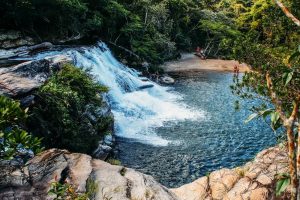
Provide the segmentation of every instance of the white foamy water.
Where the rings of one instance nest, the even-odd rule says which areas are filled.
[[[108,100],[111,106],[115,119],[115,126],[116,134],[121,137],[130,138],[134,139],[138,141],[154,145],[165,146],[171,143],[175,143],[179,141],[169,141],[156,135],[155,128],[163,126],[165,122],[170,121],[195,120],[204,119],[204,113],[200,111],[195,111],[180,102],[180,95],[170,92],[170,88],[161,86],[151,81],[142,81],[139,72],[124,65],[117,61],[104,43],[98,43],[98,45],[93,47],[83,47],[79,50],[70,50],[66,53],[74,58],[76,66],[89,69],[99,83],[109,87]],[[141,86],[152,85],[153,87],[144,89],[140,89]],[[40,57],[46,55],[39,55]]]

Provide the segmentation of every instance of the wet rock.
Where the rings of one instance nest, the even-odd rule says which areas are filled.
[[[154,87],[154,85],[152,84],[149,84],[141,86],[140,85],[139,90],[141,90],[146,89]]]
[[[160,78],[160,82],[164,84],[174,84],[175,82],[176,81],[172,78],[168,76],[164,76]]]
[[[19,180],[23,177],[27,177],[29,181],[19,182],[13,188],[11,184],[3,183],[0,188],[0,199],[51,199],[51,197],[47,195],[51,182],[60,180],[61,182],[67,181],[72,184],[75,190],[79,192],[86,192],[86,185],[88,180],[95,182],[98,186],[95,191],[95,199],[126,200],[134,199],[153,200],[178,200],[178,198],[169,190],[157,182],[150,176],[145,175],[134,170],[120,166],[111,165],[103,161],[94,159],[87,155],[69,152],[64,150],[50,149],[38,155],[28,163],[25,167],[21,168],[19,172],[14,174],[14,177]],[[0,173],[11,173],[11,170],[3,169]]]
[[[0,59],[6,59],[15,58],[22,59],[20,58],[26,59],[26,56],[31,56],[29,55],[35,54],[42,51],[49,49],[54,46],[52,45],[54,44],[47,42],[45,42],[43,43],[31,46],[23,46],[18,48],[12,49],[1,49],[0,47]]]
[[[93,153],[93,157],[97,158],[98,159],[103,160],[107,159],[109,155],[112,151],[112,147],[111,147],[107,145],[102,144],[102,143],[101,141],[97,148]]]

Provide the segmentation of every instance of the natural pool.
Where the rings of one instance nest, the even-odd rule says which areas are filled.
[[[241,108],[238,112],[234,108],[234,103],[237,98],[232,94],[229,87],[232,83],[232,73],[200,72],[190,74],[176,75],[176,83],[173,87],[174,91],[184,96],[180,101],[196,110],[204,111],[204,117],[198,120],[172,121],[167,122],[161,127],[156,128],[155,132],[158,136],[171,142],[166,146],[155,146],[138,142],[132,139],[118,138],[118,157],[125,166],[136,169],[142,172],[153,176],[163,184],[169,187],[176,187],[194,180],[214,170],[224,167],[230,168],[238,166],[252,159],[259,151],[276,143],[275,137],[271,130],[263,121],[255,120],[245,125],[244,121],[251,113],[245,108],[256,102],[241,102]]]

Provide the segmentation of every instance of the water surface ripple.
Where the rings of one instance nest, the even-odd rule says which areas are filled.
[[[163,184],[169,187],[177,187],[181,185],[192,181],[214,170],[225,167],[230,168],[238,166],[250,160],[260,151],[265,148],[275,144],[275,138],[269,127],[268,127],[261,121],[255,120],[247,124],[244,121],[250,113],[243,105],[248,105],[255,104],[255,102],[242,102],[242,107],[240,111],[235,111],[234,106],[234,102],[237,98],[232,94],[229,87],[232,83],[232,73],[199,72],[188,75],[177,76],[177,81],[174,86],[174,90],[184,96],[181,101],[196,110],[204,111],[206,117],[197,121],[190,120],[165,122],[164,126],[156,128],[155,132],[160,137],[172,142],[167,146],[155,146],[124,138],[118,138],[118,146],[119,152],[118,157],[121,161],[123,165],[136,169],[142,172],[153,176]]]

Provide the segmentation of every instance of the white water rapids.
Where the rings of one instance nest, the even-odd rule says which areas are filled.
[[[81,47],[80,50],[67,50],[66,53],[72,57],[76,66],[88,69],[98,82],[108,87],[109,91],[107,98],[115,118],[115,130],[117,135],[121,137],[130,138],[145,143],[159,146],[163,146],[179,141],[169,141],[156,135],[155,128],[163,126],[165,122],[170,121],[195,120],[204,118],[204,112],[193,110],[186,105],[180,102],[180,95],[170,91],[170,88],[161,86],[149,80],[148,81],[142,80],[139,72],[124,65],[116,60],[107,46],[103,43],[99,42],[96,46],[90,47]],[[61,52],[52,52],[38,55],[38,57],[43,57],[63,53]],[[153,87],[142,89],[139,88],[146,85],[153,85]]]

